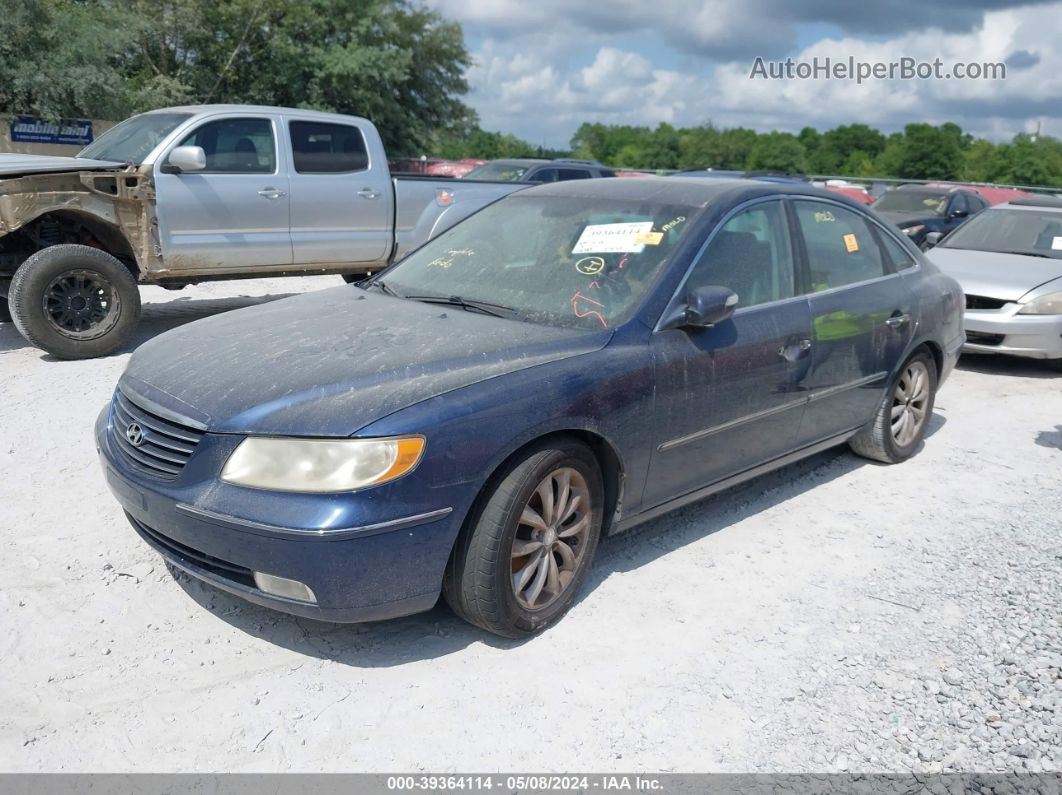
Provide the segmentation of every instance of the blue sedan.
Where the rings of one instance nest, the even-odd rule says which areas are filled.
[[[137,533],[175,567],[244,599],[294,614],[341,622],[383,619],[430,609],[441,593],[457,614],[490,632],[517,638],[539,632],[566,613],[587,576],[599,539],[794,460],[846,442],[859,454],[893,464],[912,456],[922,443],[937,391],[963,346],[962,291],[889,224],[855,203],[808,186],[729,180],[578,180],[527,189],[495,202],[370,280],[219,315],[163,334],[136,350],[95,430],[106,479]]]

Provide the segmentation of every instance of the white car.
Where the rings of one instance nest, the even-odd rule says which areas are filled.
[[[960,282],[965,294],[966,352],[1005,354],[1051,361],[1062,370],[1062,200],[1046,197],[1035,197],[1001,204],[983,211],[942,240],[927,255],[937,266]]]

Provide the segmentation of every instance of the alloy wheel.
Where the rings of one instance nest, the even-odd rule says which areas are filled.
[[[120,301],[116,291],[108,280],[95,271],[79,269],[64,272],[50,282],[44,292],[43,305],[45,315],[52,326],[62,335],[75,339],[93,339],[107,332],[118,320]]]
[[[894,392],[891,410],[891,433],[896,444],[901,447],[907,447],[916,439],[926,420],[926,410],[930,394],[930,379],[928,369],[924,362],[914,361],[907,365],[897,382]]]
[[[573,467],[561,467],[548,474],[535,489],[522,511],[511,549],[512,588],[519,605],[530,610],[540,610],[554,603],[571,584],[588,559],[585,553],[592,515],[590,491],[583,476]]]

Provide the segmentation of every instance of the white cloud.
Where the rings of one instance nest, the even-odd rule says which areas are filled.
[[[484,128],[512,132],[533,142],[562,148],[582,121],[651,126],[663,121],[682,126],[703,123],[797,130],[808,124],[822,128],[859,121],[893,130],[913,121],[954,121],[973,133],[1002,139],[1035,125],[1034,119],[1043,119],[1045,133],[1062,135],[1062,50],[1056,46],[1062,15],[1062,3],[981,12],[971,3],[980,20],[964,29],[959,23],[947,31],[921,28],[887,38],[852,34],[823,38],[795,52],[785,47],[761,51],[765,58],[809,61],[815,57],[889,62],[905,56],[928,61],[1014,61],[1005,81],[951,80],[874,81],[802,80],[778,81],[749,80],[752,54],[731,61],[727,55],[756,42],[787,41],[800,20],[796,7],[837,14],[838,25],[853,31],[870,23],[854,16],[855,4],[845,4],[845,18],[830,0],[797,4],[750,0],[744,4],[687,0],[666,6],[629,1],[597,6],[567,8],[571,0],[546,0],[532,5],[506,0],[434,0],[444,14],[465,22],[476,43],[468,101],[480,114]],[[723,53],[718,60],[680,55],[701,45],[707,50]],[[942,4],[926,1],[917,4],[931,17]],[[769,7],[776,15],[767,22],[762,16]]]

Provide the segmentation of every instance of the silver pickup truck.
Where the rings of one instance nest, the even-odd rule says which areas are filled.
[[[206,280],[335,273],[349,281],[381,268],[492,201],[526,186],[522,184],[391,176],[379,132],[370,121],[357,117],[276,107],[213,105],[167,108],[135,116],[114,127],[73,158],[0,154],[0,321],[11,319],[26,340],[60,358],[88,358],[107,354],[121,345],[134,329],[141,309],[137,284],[155,284],[174,289]]]

